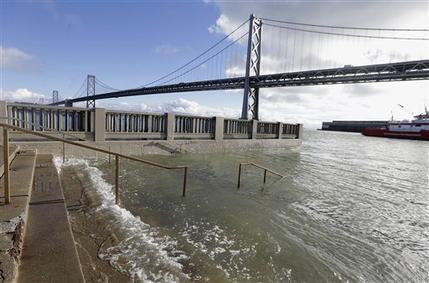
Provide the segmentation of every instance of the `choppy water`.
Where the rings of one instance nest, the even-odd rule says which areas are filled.
[[[156,281],[267,282],[385,282],[429,282],[429,227],[428,142],[365,137],[360,134],[306,131],[303,145],[297,151],[281,150],[219,154],[185,154],[174,157],[150,155],[150,159],[169,164],[190,164],[188,192],[185,199],[181,198],[181,175],[126,161],[121,161],[121,203],[126,209],[114,209],[111,182],[112,167],[102,160],[84,167],[93,184],[93,190],[100,195],[101,203],[98,209],[108,222],[120,232],[118,245],[104,249],[103,256],[117,267],[132,274],[135,280]],[[261,191],[263,174],[260,169],[248,167],[244,171],[241,190],[236,189],[238,162],[252,161],[286,174],[284,179],[269,175],[265,189]]]

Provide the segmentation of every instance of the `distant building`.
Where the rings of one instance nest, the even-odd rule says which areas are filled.
[[[335,121],[335,120],[331,122],[324,122],[323,121],[321,130],[332,131],[358,132],[362,132],[365,128],[369,128],[369,127],[373,128],[384,127],[390,122],[388,121]]]

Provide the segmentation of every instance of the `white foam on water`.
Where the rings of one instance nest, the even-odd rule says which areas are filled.
[[[230,280],[236,281],[239,278],[248,280],[255,279],[251,271],[246,268],[246,263],[249,258],[253,258],[255,256],[258,243],[251,244],[250,246],[245,242],[240,240],[235,234],[229,234],[219,226],[205,221],[201,221],[193,224],[186,223],[180,234],[185,239],[187,243],[191,245],[209,258],[215,265],[217,269],[224,273],[225,277]]]
[[[169,237],[161,234],[157,229],[142,221],[140,217],[134,215],[125,208],[115,205],[115,199],[113,186],[104,180],[102,171],[96,167],[90,165],[87,160],[72,158],[63,163],[61,157],[56,156],[53,160],[57,170],[60,174],[62,166],[82,166],[84,171],[88,174],[92,184],[100,198],[101,202],[96,211],[110,216],[109,222],[115,225],[120,225],[121,234],[128,235],[124,239],[120,239],[117,244],[106,249],[99,254],[101,258],[107,260],[113,266],[122,272],[128,273],[133,281],[156,282],[176,282],[183,278],[190,278],[182,272],[182,266],[179,262],[188,257],[176,248],[177,243]]]

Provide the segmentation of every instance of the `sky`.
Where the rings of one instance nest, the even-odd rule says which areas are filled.
[[[258,17],[315,24],[363,27],[398,28],[429,28],[429,1],[304,1],[112,1],[57,1],[53,0],[39,1],[4,1],[0,1],[0,43],[1,73],[0,90],[2,99],[16,101],[49,102],[53,89],[58,90],[61,98],[73,97],[80,88],[87,74],[93,74],[100,80],[117,89],[135,88],[162,76],[187,62],[215,43],[254,13]],[[338,120],[388,120],[393,112],[395,119],[411,118],[411,113],[418,114],[423,112],[425,104],[429,106],[429,81],[424,81],[279,88],[262,89],[260,101],[261,120],[292,122],[301,122],[308,127],[320,127],[321,121]],[[231,117],[239,117],[243,94],[243,90],[167,94],[97,101],[98,107],[145,111],[167,111],[182,112],[198,115],[219,115]],[[377,45],[365,45],[358,51],[356,43],[349,41],[347,46],[341,39],[332,40],[331,46],[323,47],[322,37],[314,37],[296,57],[303,62],[322,60],[337,60],[337,64],[362,64],[373,63],[372,59],[377,57],[376,63],[387,63],[392,60],[422,58],[429,59],[429,41],[406,44],[385,41]],[[262,69],[271,72],[282,71],[281,65],[291,66],[290,55],[287,50],[293,42],[291,32],[285,35],[266,28],[263,32]]]

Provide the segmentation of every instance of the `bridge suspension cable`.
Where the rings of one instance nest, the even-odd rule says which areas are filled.
[[[87,83],[87,79],[85,78],[82,82],[79,88],[71,97],[72,99],[85,96],[87,95],[87,88],[86,90]],[[121,89],[114,88],[105,83],[100,80],[96,78],[95,80],[96,84],[96,86],[98,86],[102,88],[101,91],[97,91],[97,93],[102,93],[114,91],[118,91]]]
[[[168,83],[187,75],[199,68],[204,67],[207,62],[215,60],[211,69],[206,70],[207,74],[210,71],[211,79],[220,78],[218,77],[212,77],[217,75],[221,76],[223,71],[226,69],[232,69],[232,63],[234,54],[239,52],[235,52],[228,50],[235,44],[244,38],[249,33],[247,32],[238,36],[234,35],[250,21],[248,19],[242,23],[210,47],[186,63],[157,79],[138,87],[143,88],[156,84],[161,85]],[[107,92],[116,91],[120,91],[120,90],[105,83],[98,79],[95,80],[97,86],[103,91]],[[232,42],[223,47],[220,45],[228,39],[234,40]],[[230,76],[234,76],[233,70],[231,72]],[[224,58],[217,58],[217,56],[221,56]],[[205,58],[205,54],[210,57]],[[100,93],[97,89],[96,93]],[[221,49],[215,49],[221,47]],[[194,62],[197,65],[193,65]],[[191,67],[188,69],[185,67]],[[228,52],[228,54],[224,53]]]
[[[227,39],[229,38],[236,32],[246,24],[250,20],[246,20],[232,31],[217,42],[209,48],[204,51],[197,56],[192,59],[185,64],[179,67],[165,75],[142,86],[140,87],[145,87],[161,81],[164,79],[169,77],[174,74],[190,65],[211,51],[218,46]],[[242,38],[243,36],[239,37]],[[233,41],[236,42],[237,40]]]
[[[84,87],[85,87],[86,80],[85,78],[82,82],[81,86],[80,87],[75,93],[72,97],[73,98],[81,97],[82,96]]]
[[[96,83],[97,84],[105,89],[112,90],[112,91],[116,91],[121,90],[113,87],[112,87],[109,85],[103,82],[97,78],[95,79]]]
[[[311,33],[322,34],[333,35],[351,37],[367,38],[378,39],[383,39],[404,40],[420,40],[429,41],[429,38],[415,37],[404,37],[384,36],[364,35],[354,34],[340,33],[321,31],[316,30],[312,30],[297,28],[279,25],[265,23],[264,25],[274,27],[291,30],[306,32]]]
[[[307,26],[325,28],[340,29],[361,30],[385,31],[409,31],[416,32],[429,31],[429,29],[425,29],[399,28],[385,28],[363,27],[357,27],[343,26],[325,25],[311,24],[296,22],[280,20],[271,19],[265,18],[260,18],[264,21],[280,23],[288,24],[293,25]]]
[[[374,28],[311,24],[262,18],[264,39],[262,43],[263,56],[261,66],[261,74],[290,72],[330,68],[336,68],[344,66],[377,64],[416,60],[421,60],[429,57],[429,29]]]
[[[184,72],[162,83],[163,85],[175,80],[175,79],[179,78],[196,69],[199,67],[203,66],[206,63],[217,56],[224,51],[236,43],[241,40],[247,35],[248,35],[248,32],[246,32],[238,38],[226,46],[216,53],[206,59],[199,64]]]

